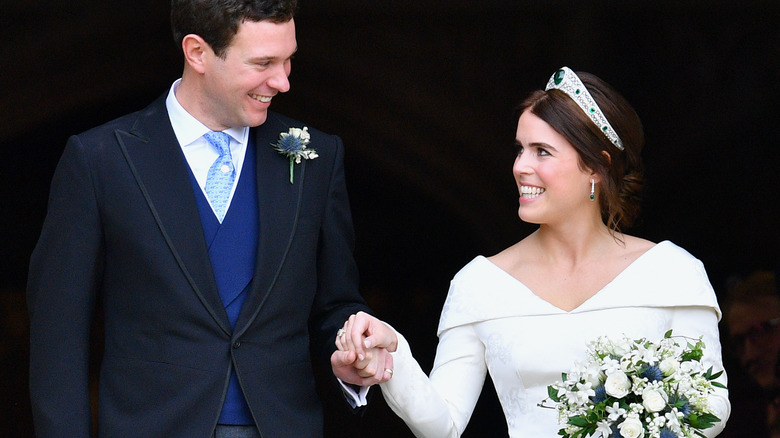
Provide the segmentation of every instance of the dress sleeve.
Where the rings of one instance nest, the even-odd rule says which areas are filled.
[[[698,307],[691,306],[675,308],[672,323],[673,335],[682,335],[694,338],[701,336],[705,345],[703,352],[702,363],[705,368],[713,367],[713,372],[724,371],[716,381],[726,386],[728,381],[722,361],[718,327],[718,316],[713,308],[704,306]],[[707,437],[715,437],[723,431],[730,414],[731,407],[728,398],[728,390],[715,387],[715,393],[710,396],[709,403],[713,413],[722,420],[712,427],[703,431]]]
[[[459,437],[465,429],[481,392],[487,370],[484,358],[485,348],[476,333],[473,325],[464,325],[448,329],[440,333],[434,366],[429,378],[413,357],[408,342],[398,333],[398,350],[393,354],[394,366],[394,374],[392,379],[380,385],[385,399],[391,408],[408,426],[417,437],[433,438],[438,437]]]

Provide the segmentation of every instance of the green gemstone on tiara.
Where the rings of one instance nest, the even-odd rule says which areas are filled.
[[[556,89],[561,91],[569,96],[582,110],[591,120],[596,126],[602,130],[606,138],[620,150],[625,150],[622,141],[609,123],[602,111],[576,73],[567,67],[563,67],[554,73],[547,83],[545,90]]]
[[[560,69],[555,73],[554,77],[554,81],[556,85],[558,85],[562,82],[565,75],[565,71],[564,69]]]

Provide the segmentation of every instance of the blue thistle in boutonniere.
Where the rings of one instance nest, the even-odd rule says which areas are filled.
[[[301,128],[289,128],[288,132],[282,132],[277,142],[272,145],[278,152],[290,159],[290,183],[294,183],[294,164],[300,164],[302,159],[310,160],[318,157],[316,150],[307,148],[310,141],[310,135],[307,127]]]

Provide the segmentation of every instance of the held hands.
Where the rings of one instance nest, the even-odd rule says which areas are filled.
[[[394,331],[384,323],[376,318],[363,312],[359,312],[348,319],[339,333],[336,340],[338,351],[334,352],[331,358],[331,362],[334,375],[344,382],[361,386],[369,386],[387,381],[392,377],[393,359],[389,352],[394,352],[397,347],[397,338]]]

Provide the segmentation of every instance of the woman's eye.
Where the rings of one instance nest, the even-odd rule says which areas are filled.
[[[543,148],[538,148],[537,154],[540,156],[546,156],[551,154],[545,149]]]
[[[514,146],[516,153],[517,156],[521,155],[523,152],[523,146],[518,143],[514,143],[513,147]]]

